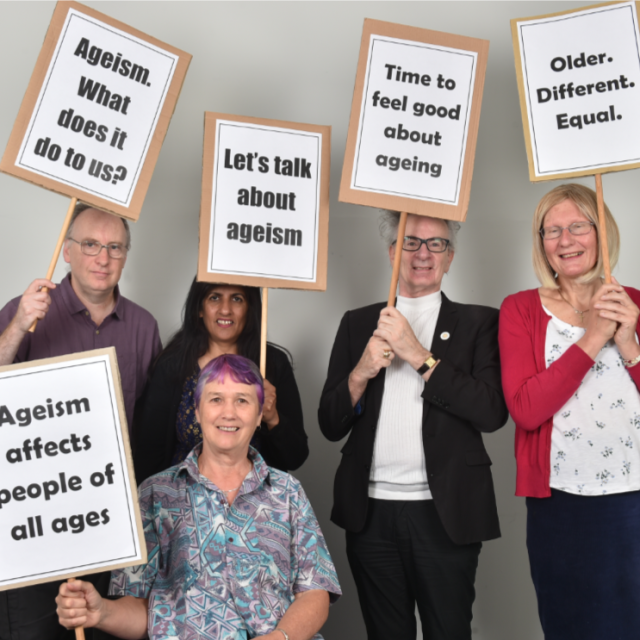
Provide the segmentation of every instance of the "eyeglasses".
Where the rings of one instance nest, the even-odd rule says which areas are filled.
[[[411,252],[415,252],[419,250],[424,243],[428,250],[433,253],[442,253],[446,251],[450,243],[449,239],[439,238],[438,237],[423,239],[412,236],[405,236],[403,242],[403,250]],[[395,240],[393,244],[396,244]]]
[[[591,227],[596,225],[593,222],[585,221],[583,222],[576,222],[566,227],[558,227],[558,226],[543,228],[539,230],[539,232],[544,240],[558,239],[566,228],[572,235],[579,236],[588,234],[591,230]]]
[[[125,257],[127,250],[122,244],[116,243],[109,243],[107,246],[102,244],[96,240],[90,239],[86,239],[82,241],[78,241],[70,237],[68,239],[80,245],[80,248],[83,254],[90,256],[97,256],[104,247],[107,251],[109,256],[113,259],[121,259]]]

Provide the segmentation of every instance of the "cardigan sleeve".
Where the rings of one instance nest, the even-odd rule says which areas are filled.
[[[269,344],[267,351],[267,364],[266,379],[276,387],[276,405],[279,417],[279,424],[269,430],[266,423],[262,423],[260,432],[261,452],[268,465],[286,471],[298,469],[307,459],[309,452],[307,437],[304,427],[302,406],[299,392],[292,367],[286,354],[281,350]]]
[[[170,467],[176,444],[176,419],[183,386],[175,383],[175,367],[171,358],[162,354],[152,371],[144,391],[136,405],[132,434],[133,456],[136,479],[139,484],[149,477]]]
[[[535,430],[557,413],[576,391],[594,362],[580,347],[573,345],[559,358],[548,367],[544,367],[544,344],[546,337],[546,324],[539,318],[537,323],[535,314],[542,311],[535,306],[536,301],[529,291],[507,297],[501,306],[499,328],[499,342],[502,367],[502,383],[508,409],[517,426],[527,430]]]

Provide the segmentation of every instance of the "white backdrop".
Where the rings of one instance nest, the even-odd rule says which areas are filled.
[[[335,333],[343,311],[386,298],[390,271],[377,230],[377,216],[374,210],[337,202],[339,184],[363,21],[365,17],[486,39],[491,41],[469,213],[460,233],[458,252],[442,289],[454,300],[498,306],[507,294],[537,285],[531,267],[530,222],[536,203],[556,182],[533,184],[529,182],[516,82],[509,20],[587,5],[567,2],[126,2],[88,2],[93,7],[194,55],[138,224],[133,225],[133,248],[122,279],[123,293],[155,314],[164,340],[179,326],[181,309],[191,280],[196,271],[204,110],[333,126],[332,172],[328,280],[326,293],[274,290],[270,296],[269,337],[292,351],[310,440],[311,457],[296,475],[302,480],[321,522],[337,567],[345,596],[332,610],[324,632],[329,640],[363,639],[364,629],[345,553],[343,532],[329,521],[332,483],[341,445],[325,442],[317,427],[316,410]],[[526,552],[524,499],[514,497],[513,422],[485,439],[493,464],[503,538],[485,544],[480,560],[473,627],[475,640],[542,640]],[[69,200],[8,176],[0,175],[1,201],[0,302],[20,294],[32,279],[45,274]],[[44,2],[0,2],[0,78],[3,84],[0,105],[0,149],[4,149],[55,5]],[[622,283],[639,286],[640,253],[634,246],[640,231],[636,202],[640,175],[635,171],[604,176],[604,197],[618,219],[623,239],[621,264],[614,273]],[[59,280],[66,271],[61,263],[54,279]]]

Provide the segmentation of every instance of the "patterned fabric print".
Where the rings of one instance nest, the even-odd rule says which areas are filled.
[[[179,407],[176,422],[176,430],[177,440],[176,449],[172,461],[173,466],[178,464],[184,460],[192,449],[202,442],[202,434],[200,425],[197,421],[195,414],[195,407],[194,394],[200,371],[199,367],[194,374],[185,380],[182,397]]]
[[[197,462],[200,445],[182,463],[148,479],[140,486],[140,504],[148,552],[148,564],[112,572],[110,594],[149,597],[149,639],[214,640],[246,640],[272,631],[298,593],[310,589],[328,590],[332,603],[341,594],[333,564],[314,513],[299,482],[290,475],[268,467],[256,451],[250,448],[250,457],[254,464],[233,504],[229,506],[218,487],[199,474]]]
[[[640,445],[640,397],[636,387],[623,364],[614,342],[610,341],[601,351],[576,392],[564,406],[553,416],[550,487],[571,493],[587,495],[600,495],[630,491],[640,489],[640,461],[637,456]],[[547,330],[545,356],[548,368],[585,334],[585,330],[565,323],[545,310],[551,317]]]

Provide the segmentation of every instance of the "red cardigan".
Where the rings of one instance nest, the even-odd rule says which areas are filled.
[[[506,298],[501,306],[499,329],[499,338],[502,372],[502,382],[506,403],[516,425],[515,442],[515,453],[517,465],[516,496],[550,497],[550,471],[551,437],[554,414],[558,412],[576,391],[594,362],[580,347],[573,345],[558,359],[547,368],[545,360],[545,346],[547,327],[550,318],[543,309],[538,290],[534,289],[517,293]],[[637,387],[640,388],[640,364],[628,370]],[[640,291],[625,287],[627,292],[636,305],[640,306]]]

